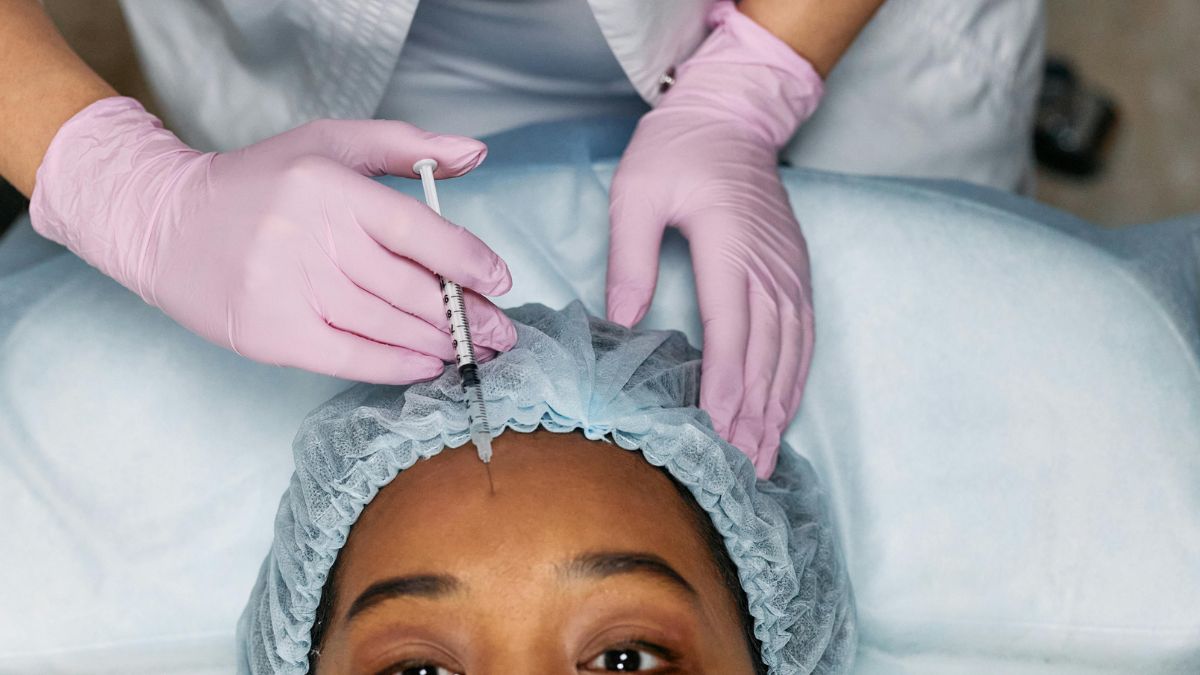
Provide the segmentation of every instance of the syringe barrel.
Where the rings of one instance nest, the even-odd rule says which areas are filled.
[[[489,462],[492,454],[490,427],[487,420],[486,412],[465,305],[463,290],[459,284],[438,275],[453,343],[457,368],[460,374],[467,402],[471,437],[476,446],[479,457],[484,463]],[[413,171],[420,176],[427,204],[440,216],[441,212],[433,174],[437,167],[436,160],[428,158],[419,160],[413,165]]]
[[[475,367],[472,365],[459,370],[463,377],[463,386],[467,401],[470,430],[470,435],[476,446],[478,455],[482,461],[487,462],[491,459],[491,431],[487,417],[485,404]],[[468,383],[468,376],[472,379],[473,383]]]
[[[456,365],[460,370],[468,365],[474,366],[476,361],[470,329],[466,317],[466,312],[463,292],[460,285],[444,278],[439,275],[447,317],[451,332],[456,361]]]

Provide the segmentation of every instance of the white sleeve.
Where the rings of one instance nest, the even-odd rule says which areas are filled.
[[[1033,116],[1043,62],[1044,18],[1041,0],[888,0],[828,78],[825,99],[813,118],[803,125],[784,155],[792,165],[843,172],[961,179],[1006,190],[1016,189],[1027,183],[1032,169],[1031,144]]]

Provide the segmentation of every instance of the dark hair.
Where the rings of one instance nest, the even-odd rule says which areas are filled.
[[[340,564],[342,559],[339,555],[330,569],[321,593],[320,600],[314,616],[314,622],[310,630],[310,644],[308,673],[311,675],[315,674],[324,640],[326,629],[333,619],[333,609],[338,591],[338,581]]]
[[[714,526],[709,515],[699,504],[688,490],[661,467],[655,467],[673,486],[687,509],[694,528],[704,544],[717,571],[723,587],[729,592],[736,605],[743,636],[752,660],[754,675],[768,675],[768,671],[762,659],[761,644],[753,632],[754,620],[749,613],[747,597],[741,585],[736,567],[729,555],[723,539]],[[311,647],[309,654],[309,675],[315,674],[326,630],[333,617],[333,610],[338,590],[338,573],[341,557],[334,562],[323,588],[310,633]]]

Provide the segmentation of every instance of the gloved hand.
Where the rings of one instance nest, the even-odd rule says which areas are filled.
[[[661,240],[665,226],[675,225],[689,241],[704,332],[700,406],[709,413],[718,432],[750,456],[760,477],[768,477],[775,467],[781,434],[798,409],[812,351],[813,333],[809,265],[805,242],[777,173],[778,152],[815,108],[823,92],[822,80],[810,64],[783,42],[743,14],[728,0],[717,3],[708,18],[715,29],[692,57],[678,68],[673,88],[640,121],[615,174],[611,190],[611,232],[607,287],[608,318],[631,327],[647,313],[656,284]]]
[[[110,98],[96,102],[68,121],[55,136],[39,169],[30,208],[33,226],[43,235],[62,244],[200,336],[249,358],[367,382],[400,384],[434,377],[454,355],[440,289],[432,270],[483,294],[503,294],[512,284],[506,264],[477,237],[441,218],[420,202],[369,179],[384,174],[413,177],[413,162],[426,156],[438,160],[437,178],[461,176],[483,161],[487,147],[469,138],[435,135],[397,121],[316,121],[232,153],[201,153],[186,146],[131,98]],[[479,295],[467,292],[467,306],[477,344],[504,351],[515,343],[515,331],[505,314]]]

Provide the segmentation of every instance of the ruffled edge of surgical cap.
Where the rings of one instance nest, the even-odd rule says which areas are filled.
[[[582,431],[590,440],[610,439],[623,449],[640,451],[648,462],[664,468],[689,491],[712,519],[738,572],[765,663],[774,674],[843,672],[851,665],[856,644],[852,595],[823,492],[809,463],[784,446],[771,479],[757,482],[750,460],[713,431],[707,414],[696,408],[700,354],[675,331],[634,331],[590,317],[577,301],[559,312],[534,304],[507,311],[517,325],[518,346],[481,367],[494,435],[506,429],[528,432],[541,428],[554,432]],[[468,421],[456,373],[451,369],[438,379],[405,387],[356,386],[310,413],[293,443],[296,468],[275,520],[275,539],[238,626],[239,668],[242,673],[304,673],[308,670],[311,630],[328,575],[357,518],[380,489],[417,461],[469,442]],[[552,372],[579,373],[575,379],[551,376]]]

